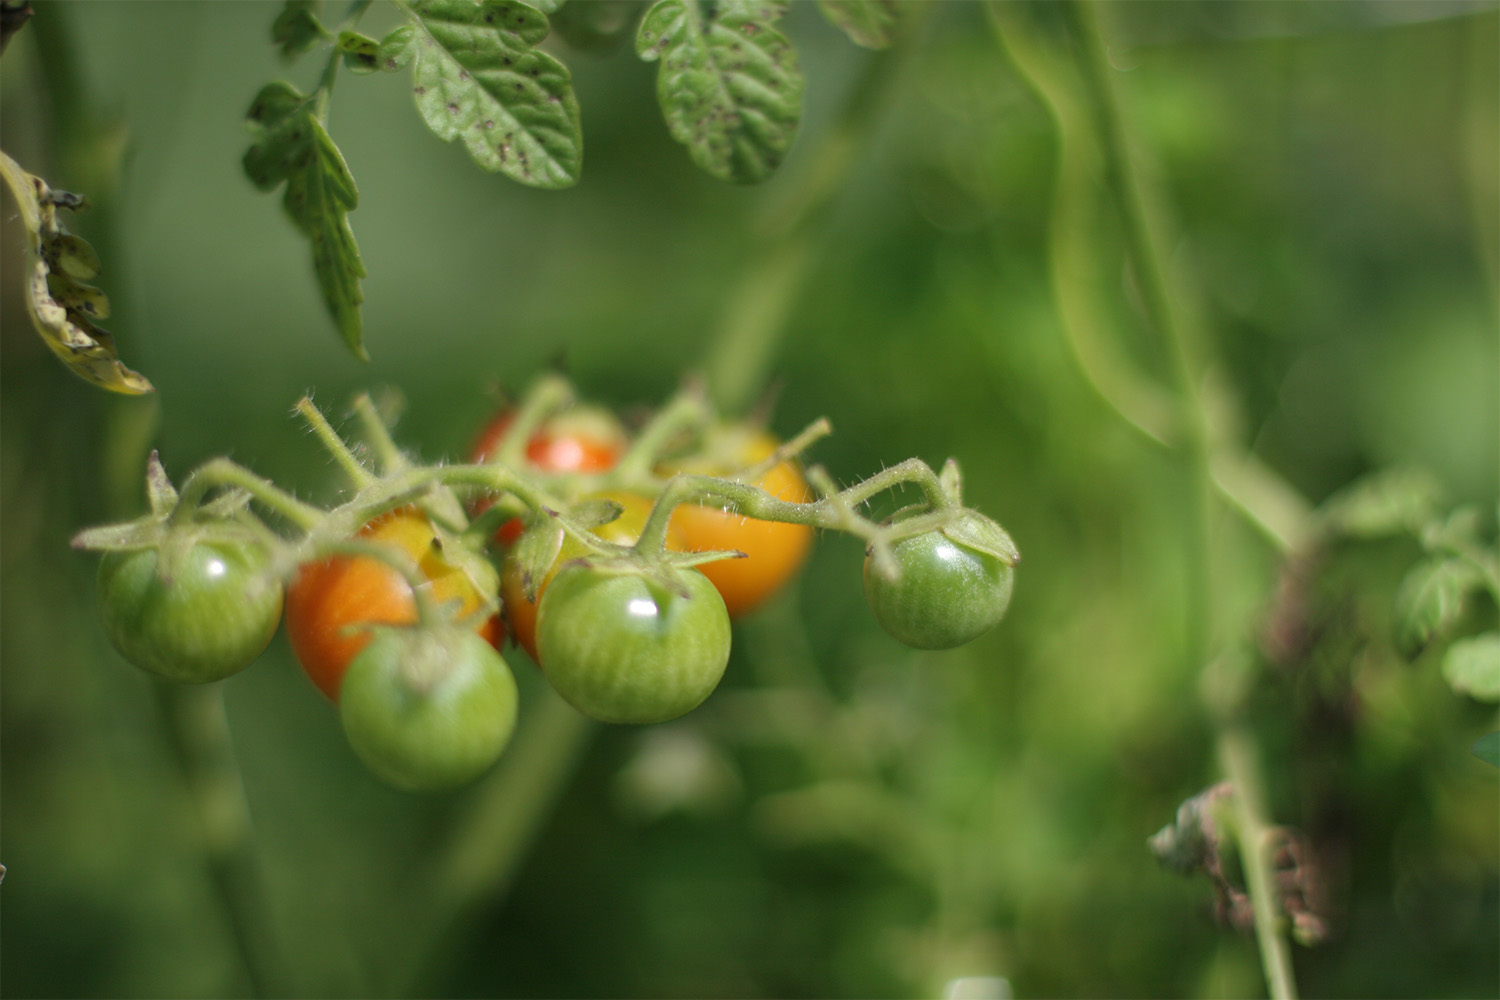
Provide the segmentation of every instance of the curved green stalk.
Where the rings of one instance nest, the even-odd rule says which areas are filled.
[[[995,2],[989,8],[999,42],[1053,115],[1059,133],[1058,182],[1053,218],[1053,274],[1064,331],[1083,375],[1124,420],[1155,441],[1179,451],[1191,481],[1187,653],[1193,663],[1209,663],[1211,651],[1224,643],[1216,618],[1217,557],[1212,532],[1220,490],[1284,551],[1301,543],[1308,529],[1308,505],[1268,470],[1248,456],[1228,457],[1228,448],[1217,447],[1200,388],[1200,345],[1164,264],[1161,216],[1140,170],[1093,3],[1072,2],[1063,9],[1076,44],[1076,75],[1022,24],[1022,14]],[[1237,830],[1266,978],[1273,997],[1289,1000],[1297,994],[1271,877],[1263,790],[1256,767],[1253,738],[1233,710],[1213,707],[1220,763],[1236,790]],[[1097,270],[1089,244],[1082,239],[1090,217],[1090,187],[1101,178],[1108,184],[1122,219],[1128,257],[1135,270],[1145,310],[1172,373],[1170,394],[1093,336],[1100,318],[1091,312]],[[1210,683],[1222,671],[1211,664],[1205,671]]]

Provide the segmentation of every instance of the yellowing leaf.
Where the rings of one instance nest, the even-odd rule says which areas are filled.
[[[124,394],[141,394],[155,391],[148,379],[121,363],[111,335],[92,321],[109,316],[108,299],[101,290],[81,282],[99,274],[99,258],[86,241],[63,231],[55,213],[58,204],[77,206],[82,199],[52,191],[42,179],[26,172],[12,159],[0,152],[0,171],[17,201],[28,238],[24,285],[25,304],[39,335],[58,358],[76,374],[100,388]]]

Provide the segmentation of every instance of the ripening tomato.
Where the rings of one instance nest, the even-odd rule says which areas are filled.
[[[739,617],[753,610],[785,584],[800,568],[810,547],[814,530],[805,525],[755,520],[711,506],[683,504],[674,511],[671,523],[683,551],[737,550],[746,553],[746,558],[716,561],[696,567],[717,587],[732,618]],[[752,484],[781,500],[805,504],[813,497],[795,463],[781,462]],[[742,467],[766,459],[778,445],[770,434],[758,431],[749,433],[740,452]],[[693,466],[673,471],[714,472]]]
[[[565,537],[560,551],[538,587],[535,601],[526,600],[522,568],[511,559],[504,561],[501,576],[501,592],[505,619],[510,633],[535,662],[540,662],[536,641],[536,624],[539,603],[545,590],[563,565],[585,554],[584,546],[571,538]],[[635,544],[652,508],[652,501],[636,494],[610,492],[597,495],[601,499],[613,500],[621,505],[622,511],[618,518],[593,530],[603,540],[623,545]],[[669,525],[667,545],[668,549],[681,549],[681,543]]]
[[[721,680],[730,654],[731,626],[722,598],[698,570],[677,571],[674,575],[681,592],[643,575],[575,563],[562,569],[541,601],[538,635],[546,678],[563,698],[591,718],[612,723],[653,724],[681,716],[704,701]]]
[[[551,473],[584,472],[604,472],[615,465],[626,448],[627,436],[620,422],[609,411],[594,407],[576,407],[552,417],[532,434],[525,451],[527,462],[537,471]],[[489,461],[498,453],[515,416],[513,411],[508,410],[496,416],[482,429],[470,451],[470,460],[477,464]],[[517,518],[506,522],[496,531],[495,542],[503,548],[515,543],[525,529],[522,520]],[[482,499],[472,506],[471,513],[477,516],[492,504],[491,499]]]
[[[224,678],[246,667],[264,650],[274,634],[282,613],[283,589],[279,579],[268,572],[268,554],[261,548],[244,542],[204,540],[190,547],[170,579],[163,579],[159,569],[159,553],[156,548],[107,552],[99,565],[98,583],[105,630],[117,650],[132,664],[168,679],[188,683],[204,683]]]
[[[331,699],[337,701],[342,681],[351,661],[370,642],[370,631],[359,626],[374,624],[407,624],[417,622],[416,604],[407,580],[394,568],[374,558],[339,556],[302,566],[286,593],[286,623],[292,647],[309,678]],[[468,576],[442,556],[430,521],[413,506],[390,512],[370,522],[360,531],[360,537],[397,546],[416,560],[438,603],[460,601],[456,618],[464,618],[481,609],[485,600]],[[498,650],[503,634],[498,614],[483,620],[475,631]]]

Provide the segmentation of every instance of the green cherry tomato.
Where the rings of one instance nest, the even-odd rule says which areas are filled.
[[[548,587],[539,606],[537,629],[539,658],[548,679],[563,698],[590,717],[606,722],[648,724],[674,719],[699,705],[717,687],[729,659],[731,627],[723,599],[706,576],[692,569],[678,574],[688,596],[664,588],[641,575],[574,563],[561,570]]]
[[[882,629],[904,644],[921,649],[946,649],[965,644],[996,625],[1003,617],[1010,602],[1014,580],[1014,568],[994,556],[963,546],[935,530],[898,541],[891,549],[901,574],[891,581],[874,572],[867,557],[864,568],[864,589],[869,604]]]
[[[105,630],[116,649],[135,666],[174,681],[200,684],[228,677],[249,665],[268,645],[280,620],[284,593],[280,581],[265,571],[267,558],[263,550],[244,543],[205,541],[192,545],[169,581],[159,575],[157,549],[107,552],[100,563],[98,585]]]
[[[339,704],[344,732],[357,755],[382,779],[403,790],[441,790],[468,783],[489,768],[503,752],[514,730],[517,711],[517,690],[513,675],[497,651],[481,635],[466,629],[395,626],[377,629],[373,639],[352,661],[342,681]]]

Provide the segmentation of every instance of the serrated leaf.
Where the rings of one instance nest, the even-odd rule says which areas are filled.
[[[346,30],[339,33],[335,46],[343,55],[344,65],[352,72],[359,74],[376,72],[380,67],[379,56],[380,42],[375,39],[357,32]]]
[[[773,3],[723,0],[706,15],[698,0],[659,0],[648,11],[636,36],[636,50],[643,61],[661,60],[656,92],[672,137],[687,147],[693,162],[710,174],[723,180],[750,184],[764,180],[778,167],[794,140],[802,112],[803,80],[792,44],[773,27],[785,5]]]
[[[289,60],[314,48],[330,35],[317,16],[321,6],[320,0],[288,0],[272,25],[272,41],[280,47],[282,57]]]
[[[1431,640],[1447,635],[1462,613],[1467,592],[1482,582],[1477,571],[1469,562],[1450,558],[1434,558],[1417,563],[1405,576],[1395,596],[1396,636],[1398,648],[1408,657],[1416,656]]]
[[[73,372],[98,387],[124,394],[141,394],[155,391],[148,379],[121,363],[111,335],[91,321],[109,312],[107,300],[101,291],[78,283],[99,273],[99,260],[89,243],[63,231],[55,213],[58,205],[82,206],[82,198],[53,191],[42,179],[23,170],[16,162],[0,152],[0,173],[15,197],[28,238],[23,289],[25,305],[37,332],[51,351]]]
[[[1500,633],[1491,632],[1453,642],[1445,655],[1442,669],[1445,678],[1454,690],[1481,701],[1492,702],[1500,701]]]
[[[1496,767],[1500,767],[1500,732],[1492,732],[1480,737],[1471,749],[1471,753],[1479,759]]]
[[[484,169],[501,173],[529,186],[553,189],[576,184],[582,167],[582,137],[578,106],[568,69],[552,56],[533,48],[549,34],[547,17],[533,6],[511,0],[431,0],[410,4],[411,22],[389,34],[380,46],[380,63],[395,68],[411,62],[417,109],[432,132],[445,142],[461,139],[471,158]]]
[[[898,0],[819,0],[818,5],[825,19],[845,32],[852,41],[864,47],[877,50],[888,48],[894,40],[899,24],[900,5]]]
[[[1349,536],[1368,538],[1408,531],[1416,532],[1434,516],[1441,493],[1440,487],[1431,476],[1419,470],[1397,468],[1379,471],[1357,481],[1328,500],[1322,509],[1325,522],[1330,529]]]
[[[284,207],[295,224],[310,241],[315,271],[324,302],[349,349],[362,360],[369,359],[363,347],[360,308],[363,298],[360,279],[367,275],[346,214],[358,204],[357,189],[345,161],[315,113],[315,102],[285,83],[277,82],[264,87],[249,110],[248,123],[257,136],[242,161],[247,175],[259,189],[269,192],[285,182]]]

